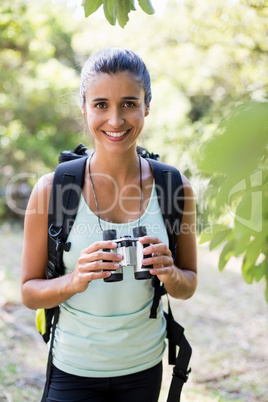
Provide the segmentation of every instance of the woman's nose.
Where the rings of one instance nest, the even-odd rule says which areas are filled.
[[[116,128],[121,126],[124,122],[121,111],[117,109],[115,109],[110,111],[109,121],[108,121],[110,125]]]

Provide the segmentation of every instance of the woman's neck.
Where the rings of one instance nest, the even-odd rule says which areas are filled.
[[[91,170],[96,173],[104,173],[113,177],[118,183],[124,183],[136,176],[140,174],[139,162],[139,158],[137,154],[136,150],[130,150],[124,153],[117,154],[103,151],[101,151],[97,148],[90,162],[91,166]]]

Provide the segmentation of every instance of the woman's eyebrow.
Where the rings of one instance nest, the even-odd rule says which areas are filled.
[[[109,100],[106,98],[96,98],[91,101],[93,102],[107,101]]]
[[[125,96],[127,97],[122,97],[122,99],[127,100],[140,100],[140,98],[139,97],[131,96]]]
[[[124,100],[140,100],[140,98],[139,97],[131,96],[125,96],[121,98]],[[91,101],[94,102],[108,101],[108,98],[96,98]]]

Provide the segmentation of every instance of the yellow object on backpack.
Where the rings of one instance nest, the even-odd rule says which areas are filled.
[[[36,312],[36,317],[35,319],[36,327],[38,331],[41,335],[44,335],[46,332],[46,320],[45,309],[37,309]]]

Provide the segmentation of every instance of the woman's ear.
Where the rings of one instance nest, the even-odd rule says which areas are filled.
[[[82,113],[85,118],[87,117],[87,113],[85,105],[83,105],[82,108]]]
[[[146,104],[148,105],[145,105],[145,116],[149,116],[148,115],[150,111],[150,104]]]

